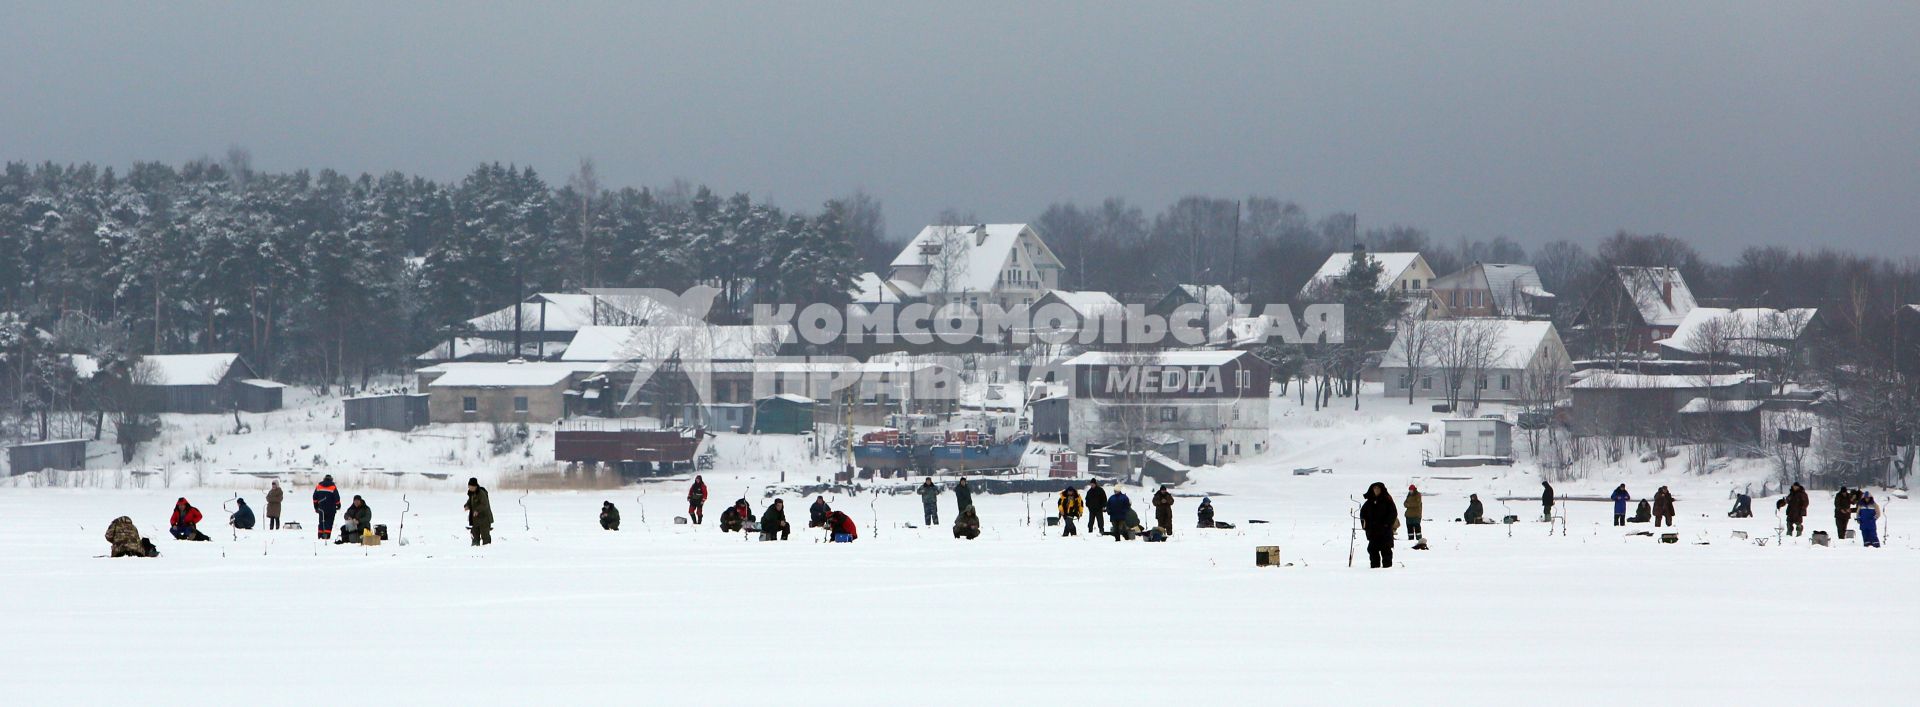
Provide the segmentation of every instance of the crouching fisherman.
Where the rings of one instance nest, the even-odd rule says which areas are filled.
[[[761,540],[765,541],[780,540],[788,540],[790,535],[790,525],[784,516],[784,499],[775,499],[762,515],[759,522],[761,530]]]
[[[372,517],[371,510],[361,496],[355,495],[344,515],[345,519],[341,529],[343,534],[334,544],[359,544],[363,542],[364,534],[370,529]]]
[[[599,521],[601,526],[604,530],[615,531],[619,531],[620,519],[620,513],[611,501],[605,501],[599,515]]]
[[[970,505],[963,508],[956,519],[952,529],[953,534],[956,539],[976,539],[980,534],[980,522],[974,506]]]
[[[850,543],[857,539],[857,529],[852,519],[841,511],[832,511],[827,515],[826,526],[830,534],[830,541],[837,543]]]
[[[131,519],[125,515],[112,520],[104,538],[111,544],[111,557],[156,557],[160,554],[151,542],[141,536]]]
[[[169,532],[176,539],[194,541],[206,541],[211,539],[197,529],[197,525],[203,518],[202,512],[192,506],[184,497],[177,500],[169,521]]]
[[[230,525],[237,529],[253,529],[255,525],[255,516],[252,510],[246,503],[244,499],[236,498],[237,510],[230,516]]]

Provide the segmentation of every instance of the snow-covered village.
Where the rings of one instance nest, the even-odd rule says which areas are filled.
[[[1444,99],[1380,66],[1318,65],[1323,30],[1397,66],[1407,19],[1355,7],[1049,5],[1024,9],[1028,32],[994,37],[986,8],[843,8],[826,16],[751,2],[746,13],[594,5],[402,9],[20,8],[0,59],[53,72],[49,44],[97,34],[116,46],[71,82],[1,80],[0,176],[0,636],[0,685],[11,703],[756,704],[1572,703],[1905,701],[1920,685],[1903,667],[1920,659],[1920,520],[1906,521],[1920,414],[1920,263],[1915,135],[1830,106],[1867,95],[1891,115],[1920,107],[1913,7],[1836,7],[1816,32],[1791,30],[1815,6],[1771,5],[1734,33],[1666,9],[1559,9],[1555,20],[1706,31],[1664,84],[1619,63],[1633,52],[1569,38],[1549,49],[1496,46],[1444,14],[1411,24],[1470,44],[1420,60],[1426,81],[1465,87]],[[1337,110],[1372,113],[1415,93],[1468,116],[1441,123],[1287,118],[1293,99],[1223,112],[1192,90],[1263,91],[1205,69],[1224,52],[1236,66]],[[1651,90],[1684,120],[1605,108],[1618,132],[1496,117],[1520,99],[1478,83],[1484,71],[1530,87],[1525,104],[1566,112]],[[329,58],[359,47],[412,58],[386,76],[281,65],[295,48]],[[470,44],[613,47],[597,58],[477,56]],[[830,109],[759,76],[771,65],[838,86]],[[786,47],[760,26],[818,28],[837,48]],[[1695,76],[1786,85],[1768,98],[1692,86]],[[1115,37],[1164,44],[1171,68],[1112,53]],[[509,93],[566,106],[494,122]],[[209,101],[284,105],[225,112],[157,94],[192,87]],[[1729,120],[1751,156],[1687,131]],[[1542,52],[1561,60],[1522,79],[1491,67]],[[1814,111],[1804,90],[1838,75],[1848,87]],[[1163,136],[1152,112],[1178,108],[1193,135]],[[1734,61],[1764,44],[1797,70]],[[1333,159],[1313,145],[1406,147]],[[729,94],[743,85],[791,97],[791,106]],[[1129,146],[1093,160],[1062,140]],[[166,75],[123,76],[113,63],[156,63]],[[1678,36],[1647,39],[1640,53],[1668,57]],[[922,41],[957,26],[960,52]],[[611,122],[639,132],[543,127]],[[1039,88],[1074,76],[1078,98]],[[61,113],[84,103],[117,119]]]

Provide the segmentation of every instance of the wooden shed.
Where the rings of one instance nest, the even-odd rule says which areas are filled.
[[[238,409],[254,412],[266,412],[280,408],[283,385],[260,378],[247,363],[234,353],[153,355],[140,358],[136,386],[145,410],[149,412],[219,414]]]
[[[344,400],[346,430],[379,429],[405,432],[427,424],[430,420],[429,405],[430,396],[426,394],[390,394],[352,397]]]
[[[810,398],[794,394],[778,394],[754,401],[754,434],[806,434],[813,430],[815,401]]]
[[[83,439],[72,439],[28,443],[11,446],[8,450],[9,474],[14,475],[49,469],[77,470],[86,468],[87,441]]]

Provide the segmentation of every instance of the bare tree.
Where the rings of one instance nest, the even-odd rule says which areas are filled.
[[[1415,387],[1426,369],[1431,352],[1435,331],[1440,325],[1413,316],[1410,310],[1401,315],[1398,335],[1393,345],[1396,353],[1405,359],[1408,405],[1414,404]]]

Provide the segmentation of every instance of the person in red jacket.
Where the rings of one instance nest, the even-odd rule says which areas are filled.
[[[692,524],[701,524],[703,519],[703,506],[708,497],[708,489],[701,476],[696,475],[687,497],[689,505],[689,516]]]
[[[203,518],[202,512],[192,506],[185,498],[179,498],[170,517],[169,526],[171,535],[176,539],[202,541],[210,539],[197,530],[197,525]]]
[[[852,542],[857,539],[857,528],[851,518],[841,511],[833,511],[828,515],[827,526],[831,534],[831,541],[838,543]]]

